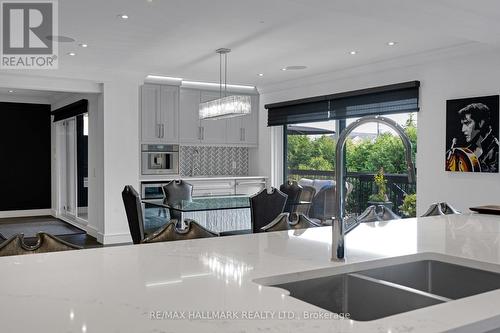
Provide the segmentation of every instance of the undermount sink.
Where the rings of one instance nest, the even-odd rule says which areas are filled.
[[[345,273],[312,278],[283,283],[271,283],[266,286],[282,288],[289,291],[292,297],[319,307],[331,312],[341,314],[349,314],[350,319],[360,321],[370,321],[458,299],[475,295],[494,290],[500,289],[500,273],[483,270],[437,260],[419,260],[406,263],[386,265],[381,267],[354,271]]]

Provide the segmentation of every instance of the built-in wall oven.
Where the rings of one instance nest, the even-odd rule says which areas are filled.
[[[179,145],[143,144],[141,147],[141,171],[142,175],[158,175],[179,174]]]

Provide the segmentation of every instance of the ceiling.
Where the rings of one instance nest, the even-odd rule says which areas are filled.
[[[500,47],[500,0],[427,0],[411,1],[389,0],[211,0],[59,0],[59,34],[74,38],[77,42],[60,44],[60,72],[91,71],[132,72],[180,77],[185,79],[217,82],[219,77],[219,61],[214,49],[222,47],[230,48],[228,71],[229,83],[240,84],[265,85],[412,55],[418,55],[458,46],[487,44]],[[281,67],[303,65],[308,69],[296,71],[282,71]],[[130,18],[125,21],[118,18],[117,14],[127,14]],[[88,43],[88,48],[80,48],[77,43]],[[387,46],[388,41],[397,41],[396,46]],[[70,57],[66,53],[76,51],[76,56]],[[349,55],[350,50],[356,50],[359,54]]]

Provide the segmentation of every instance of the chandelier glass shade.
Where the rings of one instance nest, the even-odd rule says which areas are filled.
[[[226,48],[222,48],[215,51],[219,54],[220,62],[220,81],[219,86],[220,94],[220,98],[212,101],[204,102],[199,104],[199,119],[217,119],[228,118],[246,115],[251,113],[251,97],[243,95],[235,95],[227,96],[227,55],[231,50]],[[222,58],[224,55],[224,83],[222,77]],[[224,87],[224,95],[223,92],[223,85]]]
[[[251,110],[251,100],[250,96],[238,95],[233,95],[225,97],[199,104],[199,119],[218,119],[235,117],[250,114]]]

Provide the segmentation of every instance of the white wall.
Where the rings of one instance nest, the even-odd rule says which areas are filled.
[[[261,144],[258,149],[251,151],[250,161],[259,161],[251,167],[253,172],[273,176],[273,161],[279,161],[282,157],[282,152],[275,152],[281,143],[279,130],[266,128],[267,112],[262,106],[270,103],[364,88],[414,80],[421,81],[420,98],[421,111],[418,116],[418,149],[417,156],[418,178],[417,183],[418,191],[417,206],[418,214],[422,214],[431,203],[438,201],[447,201],[464,212],[474,205],[495,203],[500,195],[500,174],[449,173],[444,171],[446,99],[500,94],[500,68],[499,63],[500,51],[490,51],[485,53],[473,53],[458,58],[451,55],[435,61],[426,61],[417,65],[380,70],[383,66],[377,64],[367,66],[362,70],[352,71],[352,76],[345,72],[309,78],[303,81],[292,81],[282,85],[261,90],[260,129],[259,142],[275,142],[274,148],[269,145]],[[273,180],[275,186],[282,180],[276,175]]]
[[[104,203],[105,211],[104,217],[105,225],[104,244],[111,243],[131,242],[131,238],[121,195],[124,185],[132,185],[139,192],[139,87],[141,80],[127,79],[104,82],[104,160]]]

